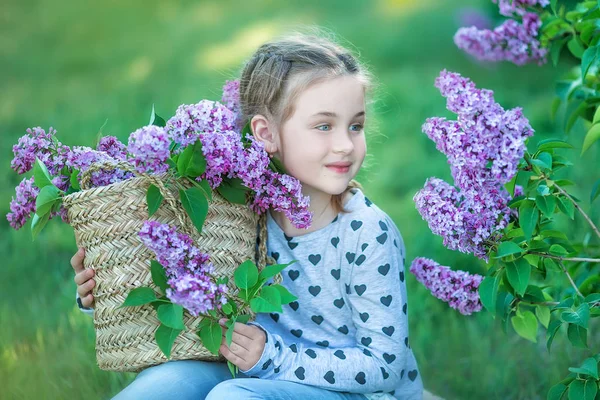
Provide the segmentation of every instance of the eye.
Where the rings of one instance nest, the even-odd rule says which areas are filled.
[[[351,129],[354,128],[354,131],[358,132],[362,130],[364,125],[356,123],[358,124],[355,124],[351,125]]]
[[[323,124],[318,126],[315,128],[322,131],[329,131],[331,127],[329,124]],[[320,129],[322,128],[327,128],[325,129]]]

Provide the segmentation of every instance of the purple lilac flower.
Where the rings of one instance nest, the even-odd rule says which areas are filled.
[[[169,167],[166,161],[171,153],[169,152],[170,142],[167,133],[164,128],[153,125],[148,125],[133,132],[129,138],[128,151],[131,155],[137,171],[141,173],[151,173],[158,174],[166,172]]]
[[[206,100],[200,102],[192,105],[182,105],[177,108],[176,115],[167,121],[166,128],[170,139],[182,146],[175,153],[182,151],[187,146],[196,142],[199,137],[200,133],[208,133],[223,132],[235,130],[237,116],[230,110],[220,103]]]
[[[206,133],[200,134],[200,139],[202,143],[202,151],[207,163],[206,172],[196,179],[198,180],[207,179],[210,185],[213,189],[220,185],[224,177],[233,178],[237,170],[237,166],[244,153],[243,145],[237,132],[231,130],[217,133]]]
[[[485,185],[459,192],[455,187],[438,178],[429,178],[422,189],[416,193],[413,199],[422,218],[428,222],[429,227],[433,233],[442,237],[444,246],[452,250],[457,250],[464,253],[473,253],[476,257],[488,261],[487,252],[489,248],[489,242],[494,242],[502,229],[506,227],[509,221],[510,209],[507,204],[510,199],[508,192],[500,185]]]
[[[504,16],[511,17],[515,14],[520,15],[524,15],[527,11],[527,7],[534,7],[539,6],[543,8],[547,7],[550,3],[549,0],[492,0],[492,2],[499,5],[499,13]]]
[[[520,24],[514,20],[508,20],[493,30],[479,29],[473,26],[460,28],[454,36],[454,42],[459,48],[481,61],[508,61],[518,65],[523,65],[530,62],[536,62],[541,65],[547,62],[547,49],[542,47],[538,38],[541,21],[538,15],[534,13],[525,13],[522,18],[524,23]]]
[[[214,266],[209,260],[209,256],[203,253],[195,246],[194,242],[188,235],[177,233],[175,228],[157,221],[145,221],[143,226],[139,233],[142,243],[155,253],[158,261],[165,269],[168,279],[169,288],[166,294],[171,301],[184,307],[194,316],[204,313],[208,310],[219,307],[227,301],[224,295],[228,290],[226,285],[216,285],[211,280],[210,275],[214,273]]]
[[[106,162],[116,164],[117,160],[109,156],[106,152],[94,150],[88,147],[82,146],[75,146],[68,155],[67,160],[67,166],[79,170],[79,180],[81,177],[83,172],[89,169],[93,163],[97,163]],[[132,173],[117,169],[107,169],[93,172],[90,182],[92,187],[96,187],[103,186],[122,181],[130,178],[134,176]]]
[[[516,173],[518,164],[526,149],[525,143],[528,137],[533,135],[533,130],[519,107],[506,111],[494,100],[492,90],[477,89],[473,83],[459,74],[443,70],[436,80],[436,86],[447,100],[447,109],[457,114],[457,121],[436,117],[428,119],[421,129],[436,143],[436,148],[447,156],[456,185],[464,191],[474,186],[492,182],[503,184],[511,180]]]
[[[11,168],[20,174],[30,171],[33,167],[36,157],[40,159],[45,165],[51,175],[57,175],[61,169],[65,166],[67,156],[70,151],[68,147],[61,144],[55,137],[56,131],[51,126],[47,134],[41,127],[27,128],[27,134],[21,137],[13,148],[14,157],[11,163]]]
[[[242,128],[241,114],[240,97],[240,91],[239,93],[240,84],[239,80],[230,80],[232,81],[227,81],[223,88],[223,92],[221,101],[227,108],[233,112],[236,117],[235,124],[238,130]]]
[[[24,178],[16,188],[16,200],[13,196],[10,207],[11,212],[7,214],[7,219],[9,222],[11,227],[17,230],[22,227],[36,210],[36,200],[39,190],[34,184],[34,177],[29,178]]]
[[[448,303],[450,307],[458,310],[461,314],[466,315],[481,311],[482,307],[478,291],[479,286],[483,280],[483,276],[475,274],[470,274],[464,271],[453,271],[448,267],[440,265],[431,259],[423,258],[417,258],[411,263],[410,272],[414,274],[417,280],[423,284],[437,298]]]
[[[105,136],[107,137],[102,137],[97,146],[97,150],[105,152],[111,157],[117,160],[121,161],[125,161],[127,158],[127,147],[122,143],[114,136]]]
[[[255,140],[252,135],[247,134],[246,138],[250,143],[243,156],[239,161],[237,174],[242,180],[245,186],[249,188],[254,192],[253,201],[251,207],[257,214],[261,214],[270,208],[279,212],[283,212],[293,225],[299,229],[304,229],[310,226],[312,218],[312,214],[308,209],[310,201],[309,197],[302,194],[301,184],[296,178],[271,171],[268,166],[270,161],[263,143]]]

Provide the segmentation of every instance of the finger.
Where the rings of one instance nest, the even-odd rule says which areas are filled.
[[[229,347],[230,350],[234,353],[240,355],[244,352],[248,352],[250,348],[250,343],[247,337],[245,342],[239,338],[244,338],[243,336],[235,335],[232,336],[232,340],[231,345],[227,345],[227,340],[224,332],[221,338],[223,338],[222,343]]]
[[[91,279],[86,282],[79,286],[78,285],[77,291],[81,298],[82,298],[88,294],[92,289],[95,285],[95,280]]]
[[[247,338],[251,340],[255,340],[257,338],[257,334],[256,329],[261,329],[251,325],[247,325],[242,323],[236,322],[235,325],[234,332]]]
[[[82,247],[77,252],[71,259],[70,261],[72,266],[76,273],[80,272],[84,269],[83,262],[85,251]]]
[[[89,308],[94,306],[94,298],[92,294],[90,292],[89,294],[82,298],[81,297],[81,302],[84,307]]]
[[[95,275],[95,271],[92,269],[88,269],[80,272],[75,275],[74,280],[77,285],[81,285],[82,284],[93,277]]]
[[[223,345],[222,344],[219,350],[227,360],[232,362],[234,364],[239,366],[240,364],[245,363],[244,359],[238,355],[232,352],[227,346]]]

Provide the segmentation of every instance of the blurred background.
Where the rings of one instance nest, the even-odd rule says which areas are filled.
[[[550,121],[550,105],[554,95],[554,82],[576,62],[565,57],[556,69],[553,65],[518,67],[507,63],[481,64],[455,48],[452,37],[461,25],[489,27],[499,24],[498,6],[486,0],[441,1],[437,0],[316,1],[289,2],[269,1],[92,1],[4,0],[0,14],[0,212],[0,397],[10,399],[106,399],[123,389],[136,375],[103,371],[96,367],[93,320],[76,309],[74,274],[69,262],[76,249],[73,230],[58,219],[52,220],[34,243],[28,225],[18,231],[11,229],[6,218],[14,189],[23,177],[10,169],[13,145],[29,126],[55,127],[63,144],[95,146],[97,135],[113,135],[125,142],[132,131],[147,124],[153,103],[158,114],[166,119],[173,115],[178,105],[194,103],[204,98],[219,100],[224,80],[237,78],[243,61],[263,42],[302,25],[317,25],[333,31],[345,44],[353,47],[373,72],[379,84],[367,126],[369,159],[358,177],[370,198],[394,219],[402,233],[408,250],[407,267],[415,256],[432,257],[442,264],[483,275],[486,265],[472,257],[445,250],[416,211],[412,198],[429,176],[451,179],[445,158],[420,129],[427,116],[453,116],[445,110],[445,101],[434,86],[434,80],[443,68],[471,77],[478,86],[495,90],[496,100],[506,109],[521,105],[537,133],[529,145],[551,136],[564,137],[559,123]],[[572,347],[562,333],[557,337],[551,354],[546,351],[544,328],[536,345],[517,336],[511,329],[506,336],[487,311],[465,317],[432,296],[408,273],[411,343],[427,389],[448,399],[545,399],[547,390],[589,355]],[[589,210],[588,196],[599,169],[599,146],[595,146],[580,159],[577,150],[569,154],[575,165],[566,176],[579,184],[572,192],[583,200],[583,208]],[[567,139],[580,148],[584,131],[580,121]],[[578,219],[565,227],[577,238],[584,227]],[[590,338],[590,347],[600,345],[598,338]],[[591,215],[598,221],[598,202]]]

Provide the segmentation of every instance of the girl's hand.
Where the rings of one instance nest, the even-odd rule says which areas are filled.
[[[226,359],[241,369],[247,371],[259,360],[264,350],[266,339],[266,335],[264,331],[256,326],[243,324],[238,322],[235,323],[234,332],[232,338],[231,348],[227,346],[227,342],[225,336],[227,329],[224,325],[225,319],[219,321],[222,325],[222,342],[219,350]]]
[[[95,273],[93,269],[84,269],[83,263],[85,250],[81,247],[78,252],[71,258],[71,264],[76,274],[74,280],[77,285],[77,292],[81,300],[82,305],[87,308],[94,307],[95,302],[92,293],[92,289],[95,285],[94,279],[92,279]]]

